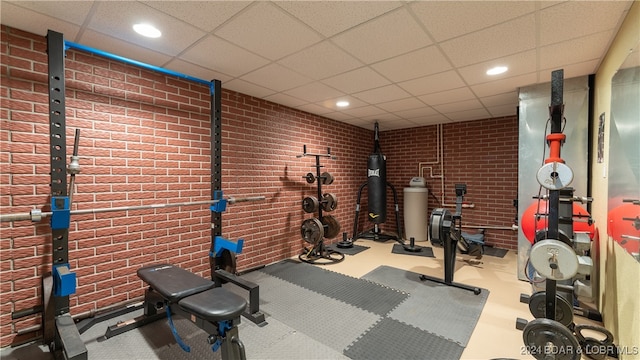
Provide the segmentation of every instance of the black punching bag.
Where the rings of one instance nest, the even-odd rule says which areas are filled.
[[[379,146],[378,131],[378,125],[376,122],[374,131],[375,137],[375,142],[374,153],[370,154],[368,160],[367,184],[368,192],[368,217],[371,222],[378,224],[384,223],[386,220],[386,158],[382,153]]]

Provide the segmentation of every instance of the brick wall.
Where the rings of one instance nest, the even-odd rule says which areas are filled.
[[[518,210],[512,204],[517,195],[518,127],[516,116],[467,122],[442,124],[442,129],[445,199],[442,198],[440,168],[438,164],[423,165],[423,175],[432,194],[429,201],[429,214],[435,208],[444,207],[454,212],[456,198],[454,185],[460,183],[467,184],[467,193],[464,199],[466,203],[474,204],[474,208],[463,208],[462,214],[463,226],[511,227]],[[395,185],[402,205],[403,193],[402,189],[408,185],[411,178],[419,175],[419,163],[435,163],[437,159],[438,130],[436,125],[424,127],[383,132],[380,139],[382,149],[387,157],[387,167],[388,181]],[[517,249],[517,234],[512,230],[503,230],[487,228],[485,232],[485,240],[488,244],[507,249]],[[388,215],[392,213],[392,199],[388,193]],[[462,230],[471,234],[477,231],[472,228],[466,228]],[[401,204],[401,219],[403,208]]]
[[[148,71],[81,52],[67,51],[66,61],[67,152],[71,155],[75,128],[80,130],[79,150],[81,171],[77,178],[72,209],[91,209],[208,200],[210,196],[210,104],[208,87]],[[352,166],[367,156],[369,148],[358,146],[360,139],[370,137],[371,131],[315,116],[223,89],[222,96],[223,139],[222,178],[224,195],[238,197],[264,195],[265,201],[230,205],[223,215],[223,236],[233,240],[245,238],[244,252],[238,257],[238,271],[263,265],[299,254],[305,245],[300,236],[300,222],[313,215],[301,211],[301,199],[318,191],[301,177],[315,170],[315,157],[296,158],[307,144],[308,152],[326,153],[328,146],[338,160],[322,159],[323,171],[330,171],[337,180],[323,189],[338,196],[339,208],[332,213],[350,234],[357,188],[366,176],[365,167]],[[157,262],[169,262],[205,276],[209,276],[210,212],[206,206],[185,207],[72,216],[69,238],[70,265],[78,278],[77,292],[70,298],[73,315],[143,296],[144,285],[136,276],[137,267]],[[0,199],[2,214],[27,212],[33,208],[49,209],[49,140],[46,43],[45,38],[2,26],[0,165],[2,169]],[[16,341],[14,332],[40,324],[39,315],[11,321],[12,312],[41,304],[40,277],[51,268],[50,228],[46,219],[34,225],[29,221],[0,224],[1,315],[0,346]]]
[[[67,152],[71,154],[74,130],[80,128],[81,173],[77,177],[72,209],[91,209],[210,199],[210,158],[209,87],[71,50],[66,55]],[[305,196],[316,195],[316,188],[301,177],[315,170],[315,157],[297,158],[305,144],[309,153],[325,153],[328,146],[338,160],[321,159],[324,169],[337,179],[323,191],[335,193],[340,203],[332,214],[342,225],[342,230],[351,235],[358,187],[366,180],[366,161],[373,144],[373,132],[223,89],[222,83],[222,183],[226,196],[266,196],[266,201],[230,205],[223,217],[223,236],[230,239],[245,238],[244,252],[237,257],[239,271],[298,255],[305,245],[300,236],[300,223],[313,215],[302,212],[301,201]],[[70,266],[79,279],[76,293],[70,297],[72,315],[141,297],[145,286],[136,276],[136,268],[156,262],[169,262],[207,277],[209,273],[210,212],[206,206],[185,207],[73,216],[69,236]],[[2,214],[28,212],[31,208],[49,209],[49,140],[46,42],[43,37],[2,26],[0,73],[0,205]],[[448,191],[454,182],[468,182],[468,198],[477,208],[465,212],[465,223],[476,223],[471,214],[481,214],[477,223],[509,223],[513,217],[511,199],[515,197],[517,146],[517,125],[515,119],[497,119],[475,123],[445,124],[445,175]],[[40,278],[51,268],[51,243],[49,223],[45,220],[36,224],[26,221],[0,224],[0,347],[38,335],[32,332],[16,339],[16,332],[40,324],[39,315],[11,321],[11,313],[41,304]],[[435,159],[434,127],[381,132],[382,147],[388,158],[388,175],[400,192],[417,170],[417,162]],[[511,248],[509,232],[488,231],[489,242]],[[485,198],[485,185],[513,188],[513,195]],[[364,211],[358,224],[361,231],[369,228]],[[514,151],[501,168],[495,160]],[[394,224],[392,208],[386,223]],[[432,190],[437,191],[436,181],[428,180]],[[364,210],[367,206],[365,190],[361,204]],[[484,129],[500,124],[501,131]],[[341,235],[327,242],[340,241]],[[456,172],[463,167],[470,172]]]

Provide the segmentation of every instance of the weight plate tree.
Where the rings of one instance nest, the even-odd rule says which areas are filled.
[[[588,329],[598,331],[605,335],[605,339],[599,340],[591,338],[585,339],[581,332],[581,325],[574,324],[573,319],[576,284],[573,277],[589,273],[580,270],[581,262],[586,265],[583,246],[573,232],[573,201],[583,201],[573,195],[573,189],[569,187],[573,179],[573,172],[560,155],[566,136],[563,132],[564,125],[563,80],[563,69],[551,72],[551,104],[549,108],[549,134],[545,134],[549,153],[537,173],[536,177],[540,186],[539,194],[536,198],[549,201],[544,228],[537,231],[529,255],[529,263],[536,273],[532,278],[528,275],[533,285],[536,276],[541,276],[544,280],[545,291],[538,291],[529,297],[529,308],[535,319],[528,323],[523,319],[517,319],[516,327],[523,330],[523,340],[527,351],[537,359],[580,359],[583,353],[588,357],[594,359],[604,358],[608,355],[592,351],[590,355],[586,349],[597,349],[603,346],[613,348],[613,338],[607,330],[597,325]],[[547,191],[547,195],[540,195],[543,188]],[[585,248],[590,249],[588,239]]]
[[[312,264],[323,265],[337,263],[344,260],[344,255],[340,252],[327,248],[324,243],[324,238],[330,239],[338,235],[340,231],[340,225],[337,219],[332,216],[324,216],[323,211],[330,212],[336,209],[338,205],[338,200],[336,195],[332,193],[322,193],[322,186],[332,184],[335,179],[333,175],[328,172],[321,172],[322,166],[320,160],[322,158],[337,159],[331,153],[331,149],[327,148],[327,154],[319,154],[307,153],[307,148],[305,144],[303,147],[303,154],[295,156],[299,158],[310,156],[315,157],[315,164],[316,172],[315,176],[311,171],[302,177],[308,184],[317,183],[317,196],[307,196],[302,201],[302,209],[307,213],[313,213],[317,212],[317,217],[305,219],[301,225],[301,235],[304,241],[312,246],[305,247],[299,257],[300,260]]]

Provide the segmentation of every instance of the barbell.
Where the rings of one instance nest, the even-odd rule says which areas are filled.
[[[238,198],[230,197],[226,199],[219,199],[202,201],[171,203],[145,205],[90,209],[72,210],[68,213],[72,215],[97,214],[100,213],[124,211],[128,211],[165,208],[172,207],[204,205],[212,205],[224,200],[230,204],[245,202],[265,200],[265,196],[255,196],[253,197],[246,197]],[[0,222],[9,222],[26,220],[30,220],[34,222],[38,222],[42,219],[53,215],[53,212],[43,212],[38,209],[34,209],[27,213],[5,214],[0,214]]]

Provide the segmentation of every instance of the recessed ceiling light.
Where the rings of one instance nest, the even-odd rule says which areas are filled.
[[[134,32],[135,31],[142,36],[153,38],[157,38],[161,36],[161,34],[160,30],[149,24],[148,24],[141,23],[133,25]]]
[[[488,70],[487,70],[486,74],[489,75],[496,75],[501,74],[507,71],[509,69],[505,66],[497,66]]]
[[[350,103],[347,101],[338,101],[336,104],[336,106],[341,107],[345,107],[349,106]]]

